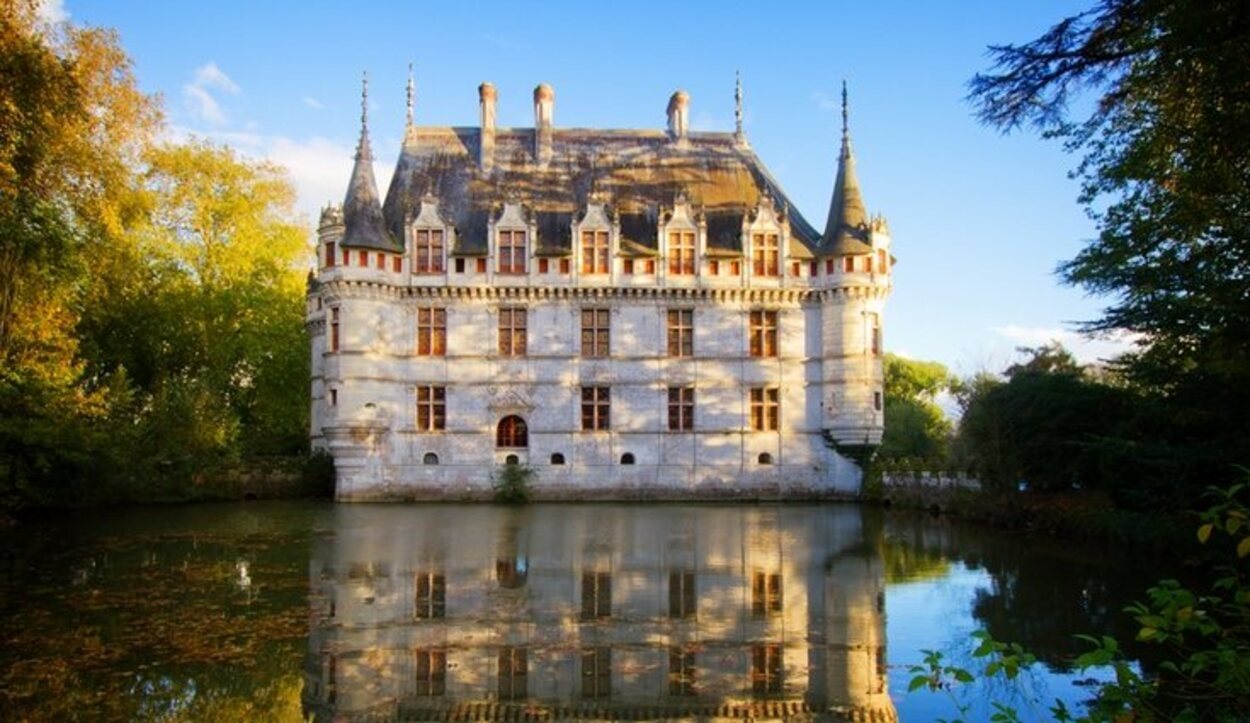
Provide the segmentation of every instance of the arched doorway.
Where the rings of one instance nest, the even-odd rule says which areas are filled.
[[[525,420],[514,414],[501,419],[497,427],[496,442],[497,448],[526,448],[528,444],[528,430]]]

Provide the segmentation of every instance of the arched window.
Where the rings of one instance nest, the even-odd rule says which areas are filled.
[[[761,453],[758,457],[758,463],[762,465],[771,465],[773,462],[771,453]]]
[[[439,459],[437,454],[431,452],[425,454],[423,458],[423,464],[428,465],[439,465]]]
[[[496,442],[498,448],[524,448],[528,446],[528,432],[526,423],[520,416],[510,415],[500,420],[497,427],[497,435]]]
[[[565,458],[563,454],[559,453],[555,453],[551,455],[550,462],[553,465],[565,465]]]
[[[510,466],[514,466],[519,464],[519,457],[514,454],[509,454],[505,459],[505,464]]]
[[[635,454],[626,452],[628,453],[623,454],[621,458],[621,465],[631,465],[635,464]]]

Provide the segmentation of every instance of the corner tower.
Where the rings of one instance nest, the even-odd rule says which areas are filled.
[[[884,423],[883,334],[884,306],[892,287],[889,231],[883,217],[869,218],[861,193],[849,134],[849,111],[845,81],[842,90],[842,134],[837,173],[819,253],[828,271],[821,291],[822,323],[823,430],[840,452],[863,466],[881,442]]]

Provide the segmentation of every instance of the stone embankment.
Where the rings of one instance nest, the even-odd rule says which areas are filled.
[[[963,475],[940,472],[915,472],[913,473],[885,473],[882,478],[880,499],[884,505],[944,512],[949,511],[955,498],[962,494],[981,492],[981,484],[979,480]]]

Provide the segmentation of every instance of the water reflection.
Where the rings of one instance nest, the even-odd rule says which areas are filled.
[[[532,720],[565,718],[642,719],[700,717],[889,721],[897,718],[886,689],[883,564],[875,543],[880,529],[867,529],[859,509],[851,507],[601,507],[548,506],[524,508],[360,506],[335,507],[329,534],[314,542],[310,562],[312,617],[305,671],[304,708],[318,720]]]

